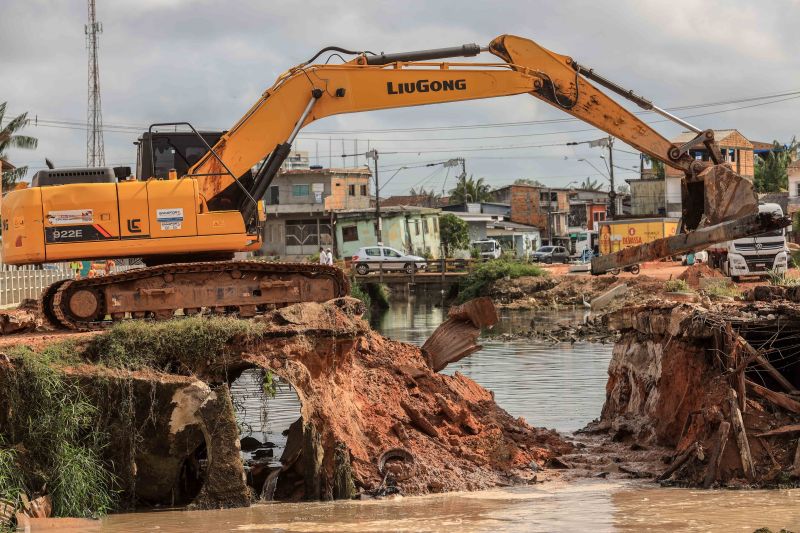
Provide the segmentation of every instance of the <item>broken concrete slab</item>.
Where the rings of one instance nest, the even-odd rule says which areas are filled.
[[[612,287],[603,293],[591,300],[590,305],[592,311],[597,311],[602,309],[609,305],[613,300],[626,294],[628,290],[628,284],[622,283]]]

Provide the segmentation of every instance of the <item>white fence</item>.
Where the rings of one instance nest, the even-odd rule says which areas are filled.
[[[3,265],[0,269],[0,309],[18,305],[25,299],[38,299],[44,289],[51,284],[62,279],[73,277],[72,271],[65,265],[60,265],[54,269],[35,269],[31,267],[14,267]]]
[[[0,265],[0,308],[6,308],[18,306],[24,299],[38,299],[45,288],[54,282],[75,276],[69,268],[69,264],[50,264],[50,268],[36,269],[31,266],[16,267],[7,265]],[[118,272],[127,270],[134,267],[127,265],[116,265],[111,272]]]

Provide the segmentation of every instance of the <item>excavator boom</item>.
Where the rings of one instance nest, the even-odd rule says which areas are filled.
[[[494,39],[486,49],[473,44],[459,47],[403,53],[374,55],[359,53],[349,62],[338,65],[301,64],[284,73],[235,126],[220,139],[213,149],[190,170],[190,175],[206,176],[198,187],[207,199],[229,191],[235,179],[269,156],[254,180],[252,197],[262,197],[300,129],[316,120],[338,114],[516,95],[527,93],[621,140],[645,154],[683,172],[685,207],[683,225],[690,230],[757,214],[757,199],[751,183],[724,166],[712,130],[702,130],[676,117],[642,97],[606,79],[564,55],[557,54],[530,40],[504,34]],[[589,79],[644,108],[658,113],[696,133],[693,140],[681,146],[676,146],[631,112],[592,84]],[[431,61],[459,56],[475,56],[487,50],[503,61],[492,63]],[[711,161],[698,161],[689,155],[689,149],[702,145],[711,153]],[[624,267],[630,255],[619,255],[604,262]],[[250,220],[254,215],[253,207],[242,202],[242,211]],[[595,273],[605,272],[598,262]],[[648,258],[657,259],[652,250]]]
[[[147,144],[152,174],[118,181],[117,169],[52,169],[34,177],[34,187],[7,194],[2,215],[4,261],[12,265],[111,257],[143,257],[149,268],[95,279],[65,280],[49,287],[42,296],[43,313],[57,326],[77,328],[128,317],[168,318],[181,309],[185,315],[206,311],[249,316],[275,306],[342,296],[349,288],[340,270],[324,266],[225,261],[236,251],[256,249],[261,243],[263,212],[257,207],[288,154],[299,131],[313,121],[338,114],[528,94],[604,131],[648,155],[684,172],[684,228],[701,231],[675,236],[646,247],[633,248],[592,260],[592,272],[596,273],[738,237],[760,233],[789,224],[785,219],[759,215],[753,185],[723,164],[711,130],[698,129],[567,57],[553,52],[528,39],[503,34],[484,48],[477,45],[394,54],[371,54],[330,47],[283,74],[227,133],[199,132],[184,122],[199,141],[194,155],[179,150],[186,140],[154,131],[155,125],[142,138]],[[590,82],[593,82],[696,133],[691,141],[677,147]],[[162,155],[178,153],[189,170],[183,177],[170,165],[165,179],[154,179],[158,149]],[[343,65],[311,64],[314,59],[328,50],[354,57]],[[452,62],[453,57],[474,57],[488,50],[500,62]],[[701,144],[709,151],[712,161],[696,161],[688,151]],[[165,144],[153,147],[160,134]]]

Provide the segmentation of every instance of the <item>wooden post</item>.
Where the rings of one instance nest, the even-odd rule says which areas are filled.
[[[792,473],[796,476],[800,476],[800,439],[798,439],[798,443],[796,449],[793,464],[793,471]]]
[[[746,431],[743,421],[742,415],[738,405],[736,392],[732,389],[729,389],[729,406],[731,421],[738,447],[741,462],[745,476],[749,482],[755,481],[755,472]]]
[[[721,421],[717,433],[717,441],[713,450],[707,467],[703,485],[704,488],[710,488],[717,479],[719,472],[719,468],[729,435],[731,424],[726,421]]]

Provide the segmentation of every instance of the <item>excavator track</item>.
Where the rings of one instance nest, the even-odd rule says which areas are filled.
[[[40,309],[48,321],[57,328],[77,330],[97,329],[114,322],[130,318],[163,320],[172,318],[179,311],[188,316],[202,313],[234,315],[247,318],[288,304],[311,301],[324,301],[349,294],[349,282],[341,270],[332,266],[298,263],[271,263],[251,261],[218,261],[170,264],[132,270],[107,276],[77,280],[62,280],[51,285],[42,294]]]

